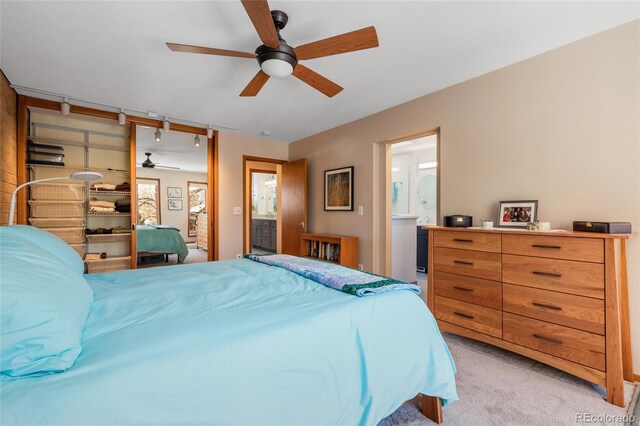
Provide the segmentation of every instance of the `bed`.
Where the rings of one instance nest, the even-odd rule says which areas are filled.
[[[456,399],[454,363],[433,318],[419,297],[409,291],[396,291],[369,297],[358,297],[333,290],[287,270],[244,259],[80,276],[93,294],[79,338],[82,350],[71,367],[57,374],[13,376],[2,359],[1,424],[311,424],[376,424],[397,409],[404,401],[421,393],[441,398],[444,405]],[[11,258],[42,264],[43,253],[31,246],[24,249],[18,236],[8,235],[4,226],[0,239],[3,266]],[[11,268],[2,268],[3,320],[7,314],[5,304],[21,286],[51,289],[34,281],[13,283]],[[69,294],[60,299],[68,304]]]
[[[136,229],[136,236],[137,252],[138,256],[161,255],[177,254],[178,263],[182,264],[187,256],[189,251],[184,240],[180,234],[179,229],[171,226],[161,225],[138,225]]]

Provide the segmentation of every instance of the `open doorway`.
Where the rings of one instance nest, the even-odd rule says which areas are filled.
[[[307,230],[307,163],[305,158],[289,161],[257,157],[243,156],[243,253],[275,253],[300,255],[302,236]]]
[[[408,282],[417,282],[426,295],[428,243],[428,231],[423,227],[438,224],[439,209],[439,131],[430,131],[391,144],[391,171],[390,175],[391,213],[391,237],[392,277]]]
[[[258,254],[276,253],[278,245],[277,230],[277,173],[271,172],[264,172],[252,171],[251,176],[251,252]]]

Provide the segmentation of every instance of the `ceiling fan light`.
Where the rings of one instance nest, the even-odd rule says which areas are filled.
[[[289,62],[279,59],[267,59],[261,63],[261,70],[271,77],[278,78],[283,78],[288,76],[292,74],[294,68]]]
[[[67,98],[64,98],[62,103],[61,104],[61,113],[66,116],[69,115],[70,111],[70,105],[67,100]]]
[[[161,138],[161,133],[159,129],[157,129],[155,133],[155,140],[156,142],[160,142]]]
[[[200,146],[200,140],[199,135],[196,135],[194,139],[194,145],[196,148]]]

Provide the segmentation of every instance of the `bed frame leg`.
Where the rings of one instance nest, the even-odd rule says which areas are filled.
[[[421,394],[422,406],[422,413],[423,415],[437,424],[441,424],[443,422],[442,413],[442,407],[440,398]]]

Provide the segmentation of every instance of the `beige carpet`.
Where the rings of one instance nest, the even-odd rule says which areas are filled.
[[[639,393],[634,384],[625,384],[626,409],[610,405],[603,399],[604,390],[600,387],[530,359],[479,342],[448,334],[444,334],[455,361],[457,368],[457,387],[459,399],[443,409],[444,425],[574,425],[578,423],[609,424],[624,425],[625,421],[620,417],[632,412]],[[404,404],[395,412],[381,422],[379,426],[409,425],[418,426],[435,424],[420,415],[418,398]],[[591,421],[576,422],[578,412],[598,416],[609,416],[609,422]]]

